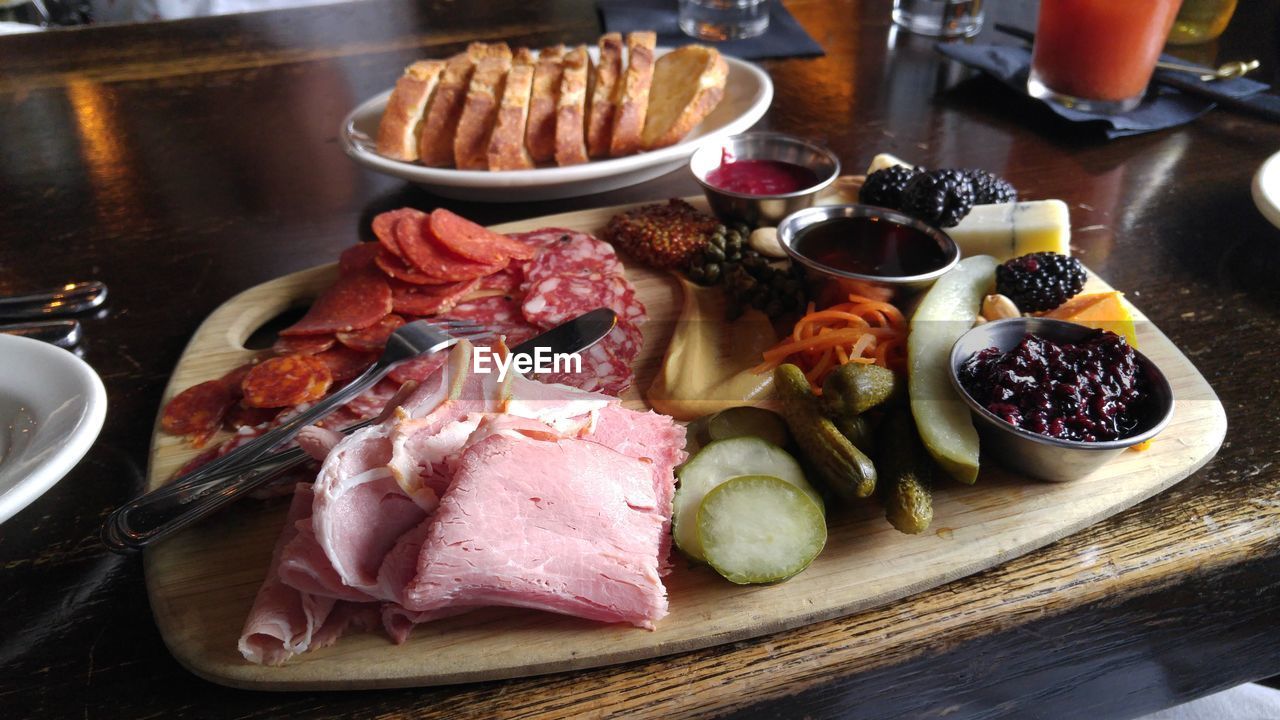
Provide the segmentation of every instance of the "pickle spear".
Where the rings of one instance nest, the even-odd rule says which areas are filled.
[[[993,285],[997,261],[989,256],[973,256],[963,260],[934,284],[921,301],[911,319],[908,343],[908,383],[911,409],[923,444],[942,469],[958,481],[968,484],[976,482],[979,465],[979,440],[967,406],[950,385],[948,364],[951,348],[959,337],[973,326],[983,297]]]

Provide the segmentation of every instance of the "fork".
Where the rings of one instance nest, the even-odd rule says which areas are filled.
[[[266,473],[282,472],[280,466],[228,477],[228,471],[249,466],[274,448],[292,439],[301,428],[319,420],[374,385],[398,362],[421,355],[446,350],[462,340],[475,340],[490,337],[492,333],[468,321],[442,321],[436,323],[420,320],[401,326],[391,335],[381,356],[376,363],[342,389],[269,432],[169,484],[138,497],[113,511],[103,525],[102,540],[113,549],[137,548],[180,529],[230,503],[264,482]]]

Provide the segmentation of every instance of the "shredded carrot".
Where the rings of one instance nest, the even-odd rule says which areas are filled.
[[[892,291],[872,286],[858,286],[848,297],[848,301],[819,310],[811,303],[790,334],[777,345],[763,353],[763,362],[753,370],[758,373],[768,372],[785,362],[792,362],[800,367],[817,391],[825,377],[836,367],[851,363],[874,364],[900,371],[905,365],[907,322],[900,310],[888,302]]]

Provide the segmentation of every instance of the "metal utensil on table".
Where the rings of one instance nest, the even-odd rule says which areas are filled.
[[[1241,77],[1259,68],[1261,64],[1258,59],[1246,61],[1235,61],[1224,63],[1214,70],[1200,66],[1166,61],[1157,61],[1156,67],[1160,69],[1196,74],[1201,81],[1208,81]]]
[[[80,313],[101,306],[107,298],[108,292],[106,285],[98,281],[67,283],[59,287],[11,296],[0,297],[0,318],[11,319],[32,319]]]
[[[67,349],[73,348],[81,339],[81,327],[79,321],[72,319],[62,319],[0,325],[0,333],[17,335],[43,341]]]
[[[303,464],[308,456],[296,446],[244,464],[238,464],[191,479],[195,473],[142,496],[112,513],[102,527],[101,538],[112,551],[123,552],[139,549],[190,525]],[[539,347],[546,347],[556,352],[579,352],[588,348],[607,335],[617,323],[617,315],[611,310],[602,307],[566,322],[511,349],[514,355],[534,355]],[[386,419],[383,415],[343,428],[342,433],[349,434]],[[142,520],[150,519],[149,530],[131,525],[139,514]]]

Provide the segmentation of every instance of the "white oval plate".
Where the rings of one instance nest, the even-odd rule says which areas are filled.
[[[49,344],[23,337],[0,334],[0,356],[4,370],[0,374],[0,524],[44,493],[71,470],[87,452],[100,431],[105,417],[107,401],[103,384],[92,368],[72,353]]]
[[[1264,217],[1275,226],[1280,228],[1280,153],[1276,153],[1267,159],[1255,174],[1252,184],[1252,196],[1256,206]]]
[[[581,165],[498,172],[433,168],[385,158],[374,152],[374,140],[390,89],[361,104],[344,119],[340,132],[340,141],[345,152],[358,163],[370,169],[418,184],[441,196],[458,199],[492,202],[531,201],[566,198],[603,192],[640,183],[671,171],[684,164],[701,142],[746,131],[765,114],[773,98],[773,85],[767,73],[756,64],[725,56],[729,70],[723,99],[713,112],[677,145],[626,157],[592,161]],[[659,56],[671,51],[668,47],[655,52]]]

